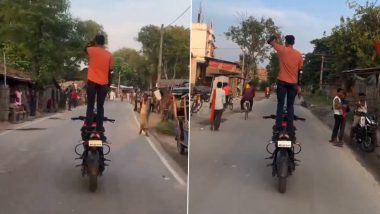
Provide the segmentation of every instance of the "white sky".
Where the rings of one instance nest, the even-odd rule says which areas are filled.
[[[167,25],[173,21],[191,4],[189,0],[110,0],[106,1],[102,0],[72,0],[70,10],[73,16],[85,20],[93,20],[102,25],[105,31],[108,35],[108,44],[110,51],[114,51],[124,47],[139,49],[141,48],[141,44],[135,40],[139,31],[143,26],[151,24],[158,26],[162,24]],[[189,28],[191,20],[191,8],[175,23],[172,25],[179,25]]]

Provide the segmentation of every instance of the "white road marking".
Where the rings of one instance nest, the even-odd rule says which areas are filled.
[[[148,141],[150,146],[151,146],[153,150],[157,155],[161,161],[164,165],[169,171],[177,181],[178,183],[182,185],[186,185],[186,183],[172,167],[168,162],[166,158],[165,158],[163,154],[161,154],[157,148],[151,140],[151,139],[145,136],[146,140]],[[137,125],[139,126],[140,124],[136,116],[137,115],[132,112]]]
[[[5,131],[1,133],[0,132],[0,136],[2,136],[10,133],[16,130],[17,129],[19,129],[27,127],[32,125],[35,124],[39,123],[48,119],[52,117],[55,117],[63,113],[57,113],[55,114],[54,114],[50,116],[48,116],[38,119],[35,120],[30,122],[26,122],[26,123],[20,126],[14,127],[13,129]]]

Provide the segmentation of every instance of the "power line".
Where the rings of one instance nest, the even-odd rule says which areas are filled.
[[[191,5],[187,7],[175,20],[168,25],[167,26],[167,27],[170,26],[183,16],[191,7]]]

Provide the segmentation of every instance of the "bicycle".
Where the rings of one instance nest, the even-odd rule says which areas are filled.
[[[245,114],[244,119],[247,120],[248,118],[248,114],[250,110],[250,103],[247,99],[245,102],[244,100],[243,107],[244,105],[244,110]]]
[[[228,106],[231,111],[233,110],[233,97],[231,96],[227,96],[226,107],[227,108]]]

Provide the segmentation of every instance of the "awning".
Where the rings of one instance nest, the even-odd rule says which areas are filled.
[[[218,75],[237,75],[241,74],[240,68],[238,63],[232,62],[227,61],[213,58],[206,57],[207,62],[206,74],[207,76]]]

